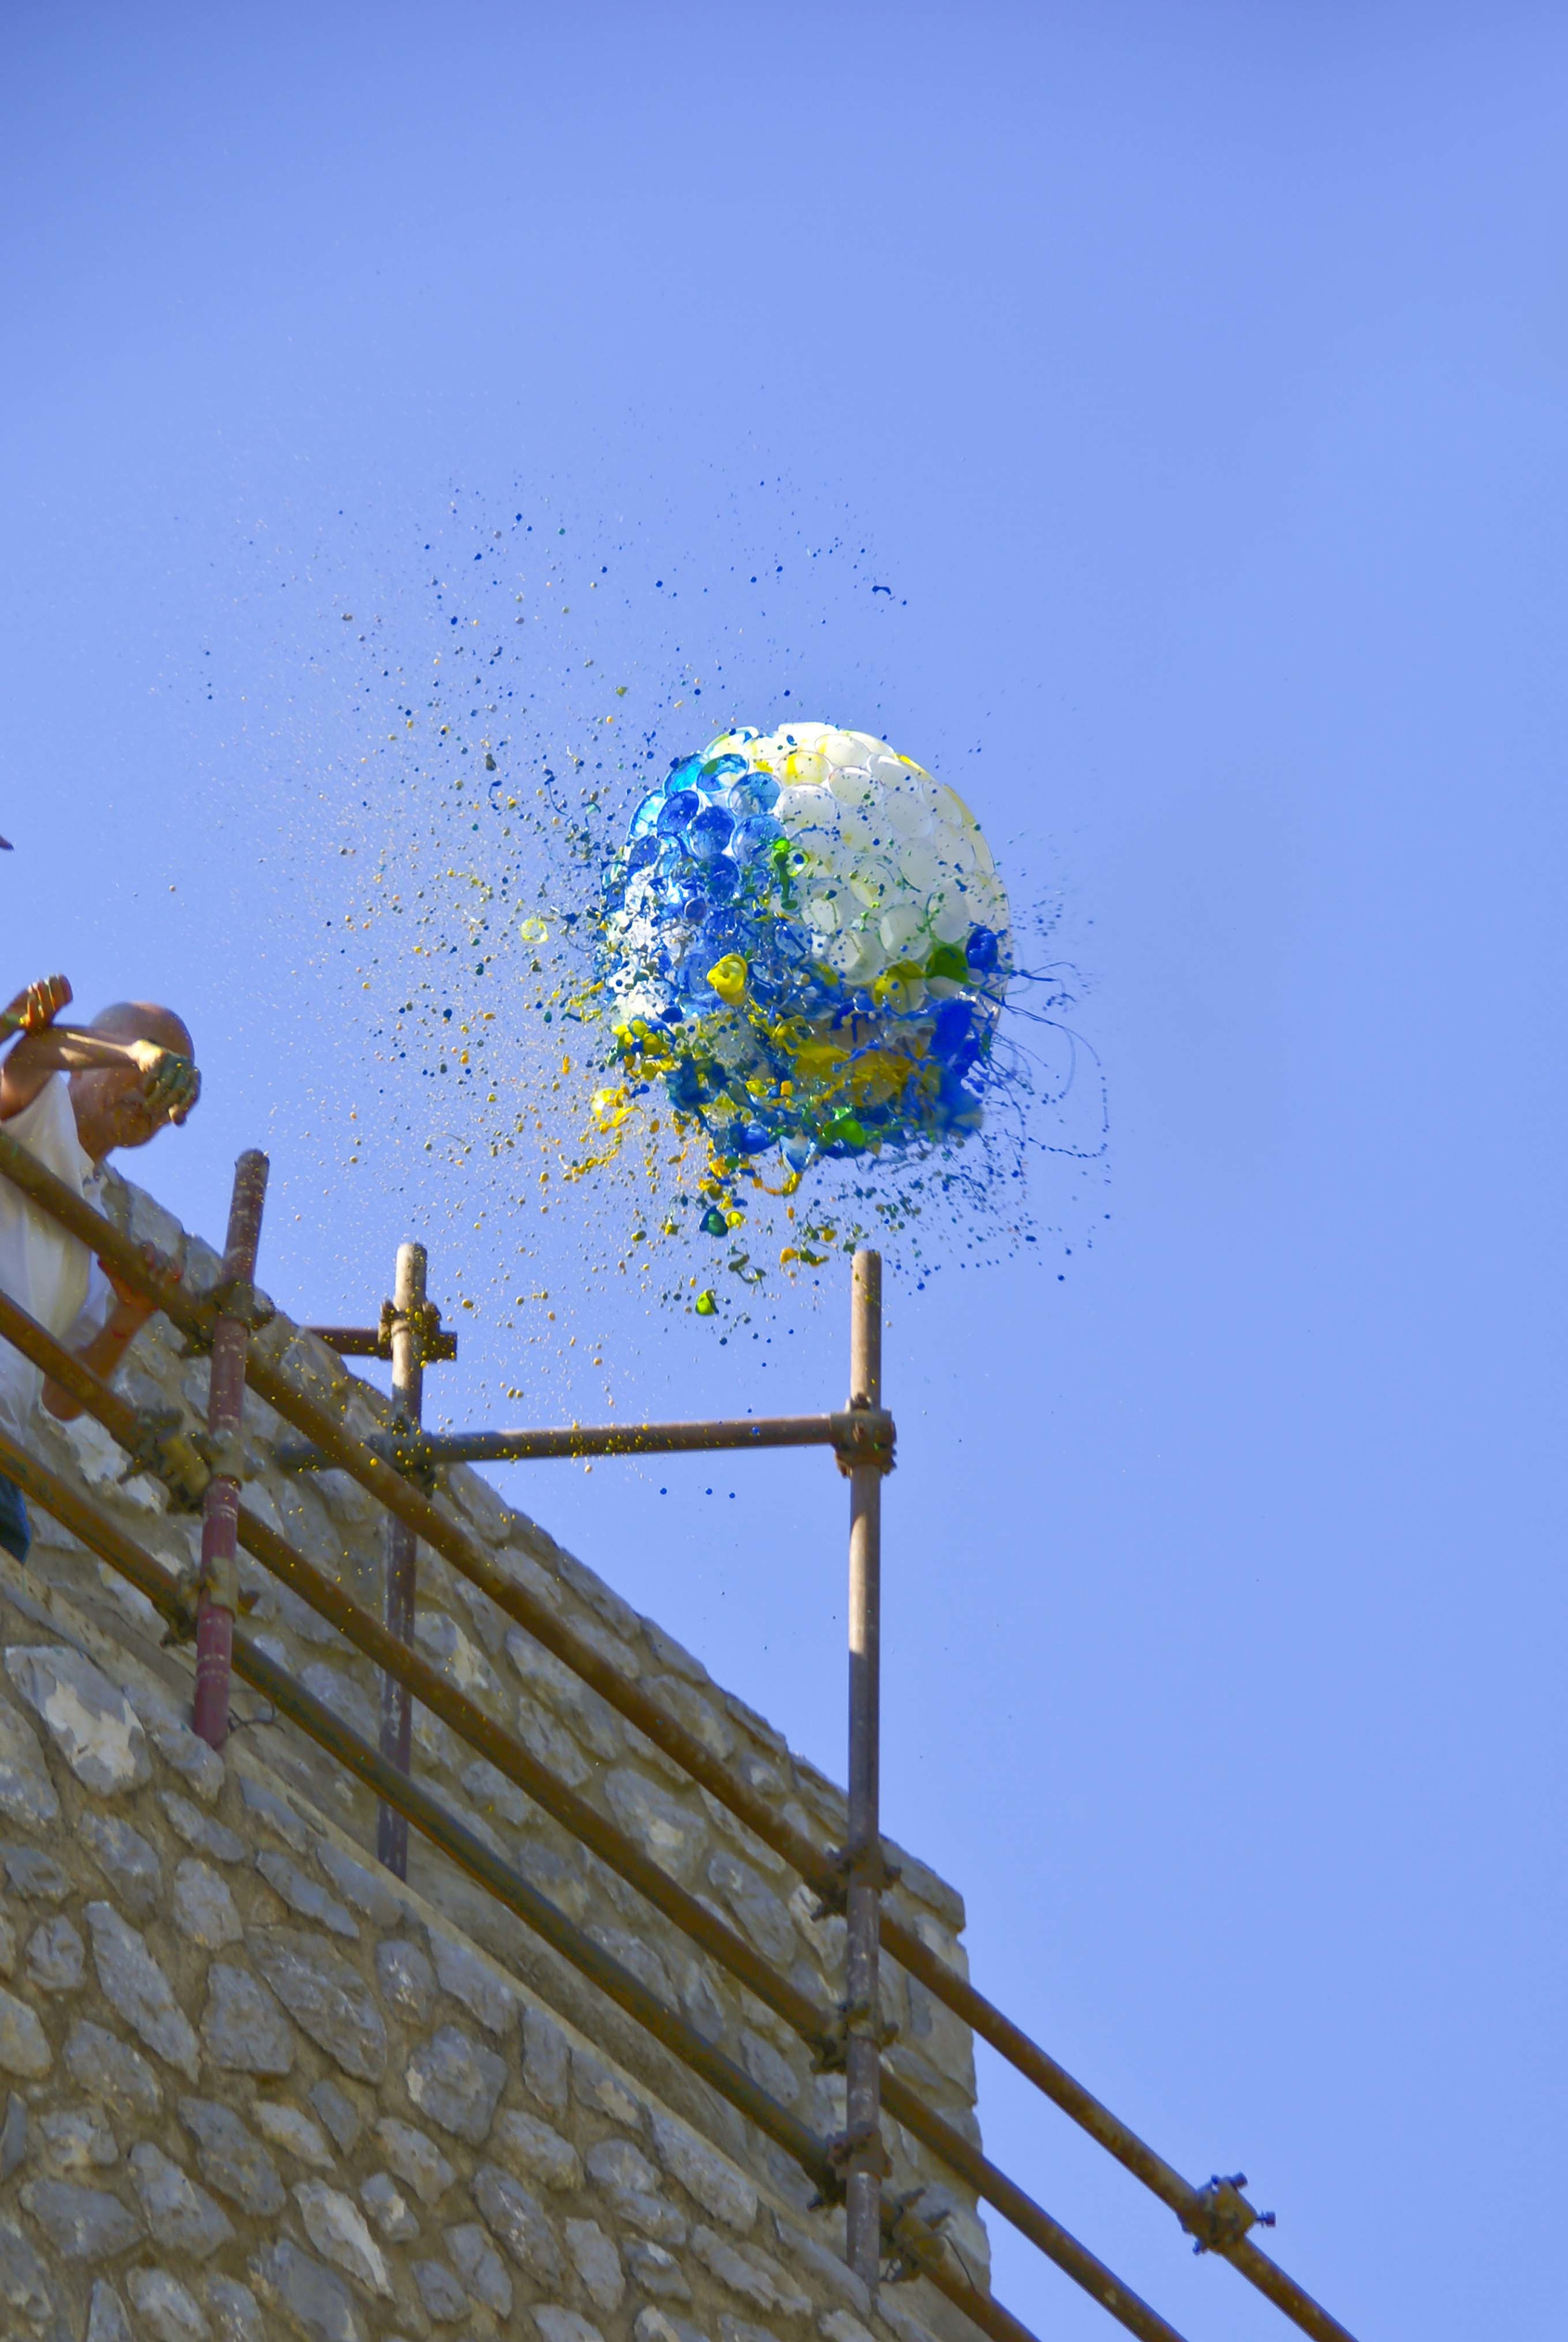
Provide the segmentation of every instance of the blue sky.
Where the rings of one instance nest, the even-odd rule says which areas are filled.
[[[713,7],[41,8],[13,1],[0,31],[6,733],[0,794],[12,982],[63,965],[84,998],[157,993],[189,1015],[209,1080],[200,1116],[141,1167],[187,1221],[218,1234],[234,1153],[260,1139],[276,1163],[263,1278],[298,1313],[329,1318],[379,1302],[400,1234],[428,1233],[443,1298],[509,1275],[522,1239],[492,1184],[477,1215],[383,1100],[358,984],[334,946],[393,817],[355,792],[371,730],[365,611],[410,663],[428,656],[431,566],[522,510],[620,590],[551,635],[552,722],[600,721],[576,660],[600,661],[671,754],[697,705],[769,724],[789,706],[873,726],[964,789],[1023,897],[1051,898],[1109,1087],[1110,1154],[1094,1174],[1038,1166],[1039,1264],[958,1268],[893,1296],[886,1377],[902,1448],[888,1502],[886,1822],[964,1888],[983,1985],[1191,2176],[1247,2168],[1284,2261],[1360,2334],[1554,2333],[1562,2161],[1562,631],[1568,606],[1567,34],[1558,12],[1518,6]],[[842,1495],[826,1464],[753,1459],[743,1473],[514,1471],[505,1486],[829,1768],[841,1772]],[[1286,2329],[1047,2108],[987,2065],[983,2113],[993,2153],[1186,2332],[1231,2342]],[[613,1288],[563,1304],[596,1332],[623,1411],[838,1401],[845,1374],[839,1298],[777,1317],[767,1376]],[[481,1312],[441,1403],[468,1421],[525,1374],[539,1415],[598,1411],[602,1380]],[[1045,2336],[1109,2332],[1103,2317],[998,2229],[998,2289]]]

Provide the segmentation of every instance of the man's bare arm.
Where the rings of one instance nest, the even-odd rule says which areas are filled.
[[[142,1074],[148,1104],[166,1113],[171,1121],[183,1123],[199,1095],[199,1074],[187,1058],[146,1039],[118,1039],[91,1029],[53,1023],[41,1030],[26,1032],[0,1068],[0,1120],[9,1119],[35,1099],[51,1074],[57,1072],[134,1069]]]
[[[124,1354],[154,1311],[153,1305],[116,1284],[120,1297],[105,1327],[76,1353],[82,1363],[105,1382],[111,1380]],[[72,1421],[83,1412],[82,1405],[68,1390],[46,1379],[43,1394],[45,1407],[57,1420]]]

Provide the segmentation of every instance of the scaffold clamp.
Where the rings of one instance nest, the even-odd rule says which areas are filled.
[[[123,1477],[131,1478],[145,1471],[163,1483],[175,1511],[199,1512],[212,1473],[194,1435],[186,1429],[183,1412],[174,1406],[139,1409],[136,1418],[138,1436],[128,1451],[131,1460]]]
[[[931,2272],[945,2258],[945,2239],[940,2232],[952,2214],[946,2207],[926,2215],[919,2211],[925,2191],[919,2189],[896,2199],[891,2220],[886,2222],[883,2234],[895,2249],[882,2274],[889,2284],[906,2283]]]
[[[251,1332],[259,1332],[276,1317],[276,1308],[271,1298],[250,1279],[240,1277],[221,1281],[212,1288],[208,1297],[216,1316],[241,1321]]]
[[[1241,2193],[1248,2182],[1245,2172],[1227,2176],[1215,2175],[1197,2194],[1197,2204],[1189,2213],[1181,2215],[1181,2225],[1195,2238],[1194,2252],[1199,2255],[1211,2251],[1226,2254],[1242,2242],[1253,2225],[1275,2226],[1276,2214],[1255,2210]]]
[[[857,1999],[839,2002],[830,2028],[813,2044],[812,2059],[814,2069],[820,2072],[841,2072],[845,2069],[848,2041],[855,2038],[874,2040],[880,2052],[891,2046],[898,2038],[900,2028],[865,2000]]]
[[[429,1301],[402,1309],[391,1299],[382,1302],[376,1337],[376,1356],[388,1363],[392,1360],[393,1333],[405,1327],[414,1334],[420,1365],[456,1360],[457,1343],[456,1333],[443,1331],[439,1306]]]
[[[435,1486],[436,1457],[426,1438],[416,1427],[395,1422],[387,1431],[373,1433],[361,1443],[369,1453],[430,1495]],[[309,1440],[280,1440],[274,1445],[273,1460],[279,1469],[289,1471],[324,1471],[340,1469],[334,1459]]]
[[[888,2178],[893,2168],[878,2123],[854,2126],[833,2135],[828,2142],[828,2155],[832,2168],[842,2180],[848,2176],[852,2164],[857,2168],[874,2170],[879,2178]]]
[[[901,1866],[888,1860],[880,1842],[858,1852],[848,1848],[837,1849],[829,1859],[835,1880],[820,1891],[816,1899],[814,1916],[819,1920],[828,1916],[842,1916],[846,1913],[849,1885],[855,1883],[870,1885],[879,1893],[886,1893],[898,1884],[902,1876]]]
[[[190,1444],[207,1465],[211,1477],[229,1479],[238,1485],[246,1478],[243,1441],[238,1425],[217,1432],[199,1432],[190,1435]]]
[[[880,1408],[853,1406],[829,1417],[838,1470],[846,1474],[857,1468],[871,1466],[886,1473],[895,1468],[895,1424],[891,1413]]]

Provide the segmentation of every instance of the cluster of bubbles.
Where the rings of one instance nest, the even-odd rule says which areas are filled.
[[[876,1156],[964,1139],[979,1127],[991,1044],[1012,966],[1009,901],[976,819],[954,791],[877,738],[819,723],[793,723],[765,735],[741,727],[674,762],[664,781],[643,796],[606,875],[597,977],[619,1078],[594,1095],[599,1129],[613,1131],[637,1100],[661,1086],[678,1121],[700,1126],[719,1163],[734,1169],[777,1147],[793,1178],[817,1160]]]

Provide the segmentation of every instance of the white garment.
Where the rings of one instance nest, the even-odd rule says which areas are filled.
[[[11,1183],[0,1176],[0,1289],[71,1350],[79,1348],[107,1324],[115,1298],[99,1264],[86,1246],[30,1203]],[[57,1073],[49,1077],[32,1102],[3,1125],[5,1131],[77,1193],[96,1202],[95,1167],[79,1142],[66,1076]],[[41,1396],[44,1379],[39,1370],[8,1344],[0,1339],[0,1428],[14,1439],[23,1439]]]

